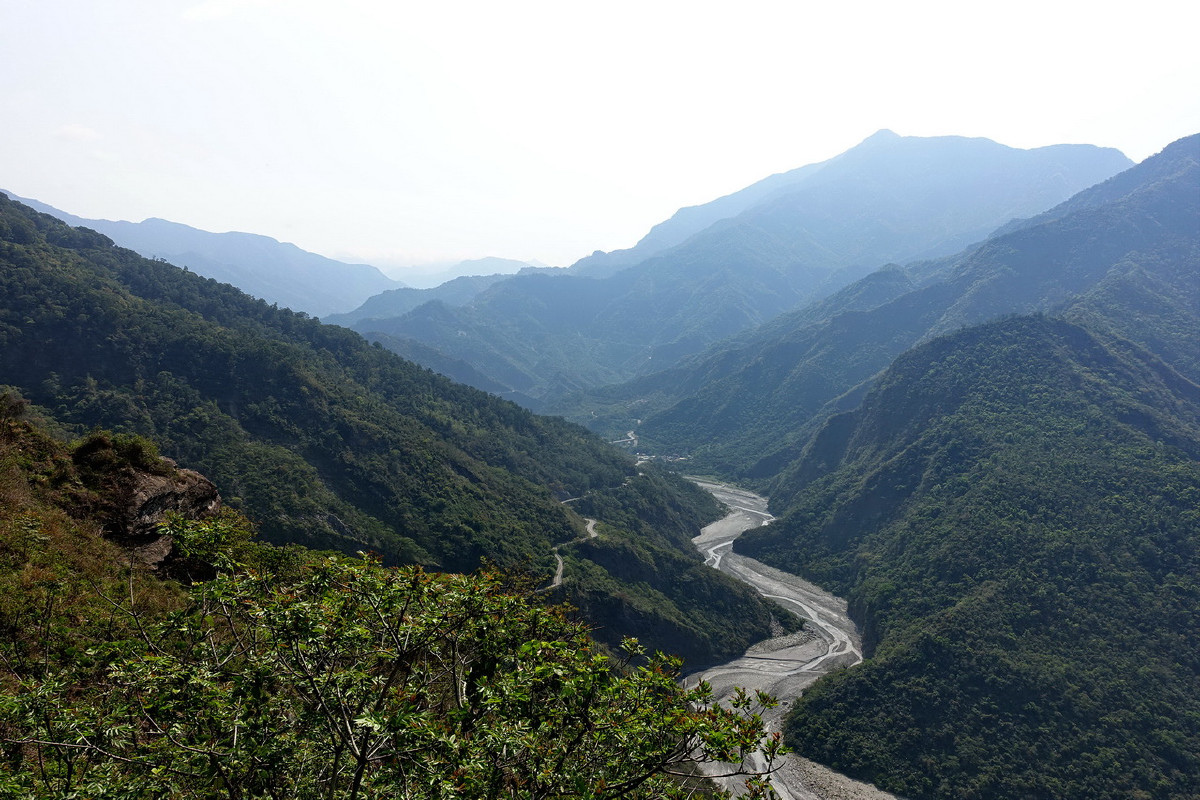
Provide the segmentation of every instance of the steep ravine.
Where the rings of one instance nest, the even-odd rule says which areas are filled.
[[[696,483],[732,509],[728,515],[704,528],[693,541],[707,563],[735,577],[809,621],[804,631],[757,643],[740,658],[690,675],[687,681],[708,680],[718,699],[728,696],[734,687],[765,691],[781,699],[779,706],[763,715],[769,729],[780,730],[791,701],[820,676],[836,668],[853,666],[862,660],[860,633],[847,616],[845,602],[803,579],[732,552],[732,542],[745,531],[768,523],[773,517],[766,511],[767,499],[736,487],[695,479]],[[792,754],[771,780],[781,800],[884,800],[896,797]],[[742,779],[730,778],[719,781],[732,791],[743,788]]]

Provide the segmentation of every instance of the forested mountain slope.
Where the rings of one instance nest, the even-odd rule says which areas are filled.
[[[590,406],[608,413],[613,429],[629,429],[633,419],[645,419],[638,432],[645,442],[664,452],[692,452],[701,466],[756,479],[767,479],[784,469],[808,439],[814,417],[858,403],[863,384],[908,348],[926,338],[999,315],[1059,309],[1076,319],[1105,317],[1113,329],[1166,357],[1195,380],[1200,377],[1187,343],[1196,341],[1197,293],[1194,266],[1200,245],[1200,140],[1199,136],[1178,141],[1157,155],[1036,220],[1019,225],[950,260],[908,271],[889,266],[809,308],[785,315],[678,368],[597,393]],[[1136,327],[1168,316],[1174,322],[1138,333]],[[1123,304],[1135,291],[1142,297],[1132,314]],[[589,411],[586,401],[569,409],[584,418]]]
[[[88,227],[109,237],[119,245],[133,250],[146,257],[165,260],[221,282],[232,284],[245,292],[268,302],[321,317],[334,312],[349,312],[369,297],[401,285],[371,265],[347,263],[324,257],[262,235],[238,232],[214,233],[167,220],[152,218],[137,222],[84,219],[36,201],[24,200],[30,206],[74,226]]]
[[[699,762],[734,762],[774,741],[753,708],[712,713],[707,688],[680,684],[678,661],[650,655],[644,668],[630,669],[636,647],[615,655],[596,645],[587,627],[522,578],[487,568],[473,575],[431,574],[416,567],[385,568],[377,560],[260,544],[243,516],[222,508],[212,483],[159,457],[154,444],[141,437],[98,431],[70,444],[8,387],[0,387],[0,742],[0,795],[15,800],[76,797],[97,800],[192,800],[196,798],[392,798],[499,797],[516,785],[528,796],[628,800],[691,796],[677,777]],[[157,539],[152,562],[147,547],[129,547],[132,539]]]
[[[361,332],[416,339],[472,366],[491,379],[539,403],[585,388],[615,382],[659,369],[706,346],[840,288],[883,263],[952,253],[1015,217],[1033,215],[1129,165],[1118,152],[1086,146],[1061,146],[1020,151],[984,139],[902,137],[883,131],[832,160],[774,178],[686,215],[654,238],[662,244],[641,249],[648,257],[620,271],[578,269],[565,274],[526,274],[498,283],[459,308],[431,302],[395,319],[377,318],[353,324]]]
[[[747,591],[704,567],[688,543],[698,526],[717,513],[709,497],[681,481],[643,470],[583,429],[556,419],[537,418],[515,405],[447,380],[366,343],[358,335],[252,299],[233,288],[113,246],[109,240],[0,197],[0,383],[13,385],[60,420],[83,429],[96,426],[151,436],[168,455],[212,478],[229,502],[257,521],[267,539],[349,551],[374,550],[390,562],[417,562],[451,570],[471,570],[485,558],[510,567],[526,563],[546,575],[552,570],[551,546],[581,536],[584,521],[559,501],[576,496],[610,513],[595,513],[613,540],[636,540],[635,554],[658,554],[633,587],[606,570],[569,574],[565,594],[616,593],[609,615],[595,622],[627,621],[626,630],[607,627],[601,637],[653,629],[648,641],[701,662],[736,651],[768,629],[769,610]],[[712,612],[714,595],[744,613],[732,619]]]
[[[798,217],[807,223],[818,219],[826,237],[830,226],[852,227],[869,204],[883,205],[888,200],[871,195],[908,182],[916,189],[906,226],[932,230],[929,210],[936,207],[938,219],[959,218],[941,228],[944,235],[960,238],[957,247],[930,234],[932,245],[910,253],[891,256],[898,259],[917,258],[932,252],[952,252],[992,232],[994,217],[1029,215],[1029,210],[1052,205],[1074,186],[1079,189],[1097,182],[1132,164],[1116,151],[1063,146],[1036,149],[1017,160],[1010,159],[1011,149],[986,140],[957,137],[902,137],[883,129],[854,148],[831,159],[773,175],[746,188],[702,205],[684,208],[654,228],[631,249],[589,255],[572,266],[572,273],[603,278],[684,242],[718,222],[750,212],[747,217]],[[928,202],[940,193],[955,191],[952,184],[966,176],[975,183],[974,203],[956,208]],[[856,242],[846,242],[841,246],[866,250],[878,244],[865,235]],[[1021,180],[1004,173],[1015,170],[1028,172]],[[935,174],[921,176],[902,173],[928,171]],[[869,220],[872,228],[878,231],[879,218]],[[843,206],[835,208],[826,205],[830,199]]]
[[[373,295],[355,309],[342,313],[323,315],[323,321],[348,327],[352,327],[367,320],[399,316],[427,302],[438,300],[451,306],[462,305],[493,285],[509,277],[506,273],[474,276],[460,276],[430,289],[420,289],[408,287],[395,288]]]
[[[788,722],[788,738],[802,753],[910,798],[1194,798],[1200,788],[1200,387],[1136,345],[1051,318],[1028,315],[985,324],[932,340],[895,360],[858,409],[828,419],[793,470],[794,494],[781,520],[739,538],[735,549],[810,578],[846,596],[865,633],[868,661],[817,684],[799,701]]]

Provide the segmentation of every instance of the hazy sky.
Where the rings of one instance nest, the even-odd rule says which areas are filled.
[[[1200,48],[1194,43],[1200,11],[1184,0],[948,2],[671,2],[608,0],[604,2],[277,0],[0,0],[0,187],[86,217],[139,220],[154,215],[213,231],[240,230],[269,235],[323,254],[381,264],[501,256],[565,265],[595,249],[626,247],[680,206],[706,202],[766,176],[835,155],[885,126],[903,135],[981,135],[1018,148],[1076,141],[1114,147],[1139,161],[1179,137],[1200,131]]]

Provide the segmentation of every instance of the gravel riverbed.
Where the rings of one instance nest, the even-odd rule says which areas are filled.
[[[772,638],[751,646],[742,657],[688,676],[688,681],[708,680],[718,699],[729,695],[735,687],[766,691],[780,700],[779,706],[762,715],[769,730],[779,730],[792,700],[822,675],[835,668],[852,666],[862,661],[861,637],[846,613],[845,602],[805,580],[732,552],[732,541],[743,532],[771,521],[765,498],[738,488],[696,479],[696,483],[730,507],[732,513],[706,527],[693,542],[709,564],[749,584],[762,594],[807,620],[803,632]],[[786,757],[783,765],[772,775],[772,784],[782,800],[898,800],[892,795],[847,777],[794,754]],[[739,779],[717,780],[733,792],[745,788]]]

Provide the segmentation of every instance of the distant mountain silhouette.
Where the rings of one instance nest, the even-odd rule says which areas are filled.
[[[346,313],[327,315],[323,321],[348,327],[367,327],[371,319],[387,319],[400,316],[427,302],[437,300],[451,306],[463,305],[491,286],[509,277],[509,274],[495,274],[457,277],[432,288],[424,289],[405,287],[390,289],[369,298],[359,307]]]
[[[569,271],[579,275],[598,278],[606,277],[681,243],[718,221],[736,216],[747,210],[791,189],[826,165],[828,161],[808,165],[783,173],[772,175],[746,188],[701,205],[681,208],[669,219],[656,225],[632,248],[607,252],[597,251],[573,264]]]
[[[9,195],[37,210],[55,217],[71,225],[90,228],[111,238],[117,245],[134,250],[144,257],[162,259],[204,276],[229,284],[268,302],[321,317],[331,313],[350,311],[374,294],[404,285],[386,276],[373,266],[336,261],[262,235],[235,232],[214,233],[157,218],[137,222],[85,219],[36,201]]]
[[[857,403],[871,378],[904,351],[923,340],[1001,315],[1060,309],[1068,316],[1107,326],[1169,360],[1193,380],[1200,380],[1195,342],[1200,340],[1200,324],[1194,312],[1200,303],[1194,274],[1180,273],[1187,254],[1199,247],[1200,136],[1183,139],[1141,164],[952,258],[905,270],[894,266],[871,274],[821,302],[783,316],[668,371],[594,393],[583,406],[557,408],[591,419],[593,411],[609,409],[611,430],[627,430],[632,417],[644,420],[638,432],[644,442],[671,451],[688,452],[734,473],[763,478],[778,474],[806,443],[812,421]],[[1122,310],[1135,294],[1140,296],[1138,314]],[[1176,321],[1171,327],[1152,327],[1160,317]]]
[[[399,317],[354,324],[358,331],[416,339],[543,403],[576,391],[659,370],[724,338],[834,292],[884,263],[950,254],[1015,218],[1034,215],[1130,165],[1120,152],[1078,144],[1019,151],[985,139],[901,137],[884,130],[834,159],[775,176],[706,206],[683,210],[618,259],[649,257],[618,270],[612,260],[593,256],[564,273],[523,274],[496,284],[459,308],[420,306]]]
[[[902,137],[889,130],[881,130],[854,148],[834,158],[768,177],[746,188],[703,205],[680,209],[671,219],[657,225],[631,249],[608,252],[599,251],[572,265],[571,272],[592,277],[604,277],[684,242],[715,223],[770,204],[788,194],[799,194],[790,203],[803,205],[805,193],[839,184],[857,172],[879,170],[891,173],[891,179],[900,178],[905,171],[935,166],[928,160],[961,157],[966,171],[978,175],[980,196],[991,191],[1005,191],[1004,179],[998,174],[1001,169],[1012,169],[1013,163],[1000,163],[1006,148],[984,139]],[[1029,195],[1027,186],[1012,182],[1007,188],[1016,190],[1010,199],[1014,209],[1007,217],[1022,216],[1015,207],[1044,208],[1062,199],[1061,189],[1069,183],[1079,188],[1099,181],[1132,164],[1116,151],[1106,148],[1100,156],[1067,145],[1036,149],[1039,159],[1061,159],[1065,172],[1042,175],[1041,198]],[[974,209],[987,217],[975,231],[962,233],[960,248],[992,232],[988,221],[996,213],[985,204],[1002,200],[978,197],[982,202]],[[1038,169],[1047,162],[1029,159],[1025,168]],[[785,201],[782,205],[785,217],[799,210]],[[953,252],[958,247],[934,247],[930,251]],[[887,162],[877,160],[885,153]],[[939,189],[930,185],[931,194]],[[1081,173],[1075,179],[1070,173]],[[921,206],[912,209],[919,214]]]
[[[465,260],[452,264],[401,267],[397,263],[397,274],[403,274],[406,284],[419,289],[433,289],[461,277],[496,275],[514,275],[525,270],[538,269],[554,269],[534,260],[527,261],[491,256]]]

